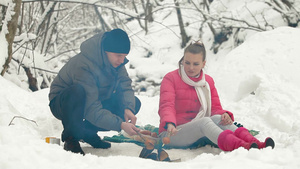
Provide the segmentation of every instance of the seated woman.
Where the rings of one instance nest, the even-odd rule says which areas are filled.
[[[215,87],[213,78],[206,74],[203,70],[206,63],[206,53],[205,46],[200,42],[191,43],[191,44],[185,48],[184,55],[179,62],[179,68],[166,74],[161,83],[159,108],[160,124],[159,129],[160,137],[165,137],[171,134],[169,147],[186,147],[193,144],[202,137],[206,137],[224,151],[231,151],[240,147],[243,147],[248,150],[251,148],[264,148],[268,146],[274,148],[275,144],[272,138],[268,137],[263,143],[250,134],[246,128],[237,126],[233,124],[234,118],[233,113],[222,108],[217,91]]]

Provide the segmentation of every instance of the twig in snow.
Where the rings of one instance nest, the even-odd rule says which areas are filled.
[[[13,125],[13,123],[12,123],[15,118],[21,118],[34,123],[38,126],[38,123],[37,125],[36,121],[28,119],[24,117],[20,116],[14,116],[10,122],[8,126]]]

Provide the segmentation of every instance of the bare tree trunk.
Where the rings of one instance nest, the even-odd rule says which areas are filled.
[[[94,7],[95,12],[97,15],[99,19],[100,24],[101,22],[102,30],[105,31],[110,31],[111,29],[105,21],[102,16],[98,9],[98,7],[94,5],[93,7]]]
[[[196,9],[201,13],[204,19],[204,23],[205,22],[208,20],[206,16],[204,14],[201,9],[198,8],[196,4],[192,1],[191,1]],[[216,37],[217,35],[216,31],[212,25],[211,23],[207,22],[207,23],[209,27],[212,32],[213,36]],[[207,3],[204,4],[207,5]],[[208,9],[208,6],[207,7]]]
[[[182,39],[181,47],[184,48],[190,39],[190,37],[188,37],[185,31],[184,26],[184,25],[181,13],[180,7],[178,1],[179,0],[174,0],[174,1],[176,8],[177,16],[179,24],[181,37]]]
[[[21,63],[23,62],[16,59],[12,58],[15,62],[19,64],[19,68],[22,67],[26,73],[26,74],[28,78],[29,89],[34,92],[35,91],[39,90],[38,87],[37,79],[34,77],[33,76],[31,72],[30,68],[27,67],[23,64]],[[33,67],[34,69],[36,68],[34,67]]]
[[[1,75],[3,76],[8,68],[12,58],[12,46],[16,32],[18,25],[18,17],[19,17],[22,0],[13,0],[11,1],[15,4],[14,9],[15,14],[13,15],[11,19],[7,24],[8,32],[10,33],[6,34],[6,39],[8,43],[8,58],[6,60],[5,64],[3,66],[3,70],[2,68]],[[11,15],[6,13],[6,16]]]
[[[203,9],[204,11],[206,7],[208,12],[210,11],[209,4],[207,3],[211,3],[206,1],[208,0],[203,0]]]
[[[2,5],[0,5],[1,9],[0,13],[1,11],[0,17],[0,21],[3,21],[4,19],[7,7]],[[0,32],[2,29],[2,27],[0,27]],[[1,25],[0,24],[0,26],[1,26]]]
[[[48,51],[50,48],[51,47],[52,47],[55,45],[52,43],[56,43],[54,42],[55,40],[55,36],[53,35],[57,35],[58,21],[54,18],[59,18],[59,14],[61,13],[57,12],[55,13],[53,13],[52,19],[55,21],[52,23],[51,30],[48,36],[49,36],[48,40],[47,41],[46,48],[43,53],[44,54],[48,53]],[[59,4],[60,6],[60,3]],[[55,15],[57,16],[54,16]]]
[[[139,24],[142,29],[146,29],[145,28],[142,24],[140,19],[140,15],[138,15],[137,20]],[[136,13],[138,14],[138,11],[134,0],[132,0],[132,4]]]
[[[21,7],[22,11],[22,13],[20,10],[21,15],[19,27],[18,30],[19,28],[19,35],[21,35],[23,26],[24,16],[24,8],[25,4],[23,2],[22,5],[22,9]]]
[[[41,52],[41,54],[45,53],[48,46],[47,47],[48,41],[52,40],[51,39],[51,36],[48,34],[51,34],[51,30],[55,29],[54,28],[50,29],[51,19],[53,16],[55,7],[57,3],[58,2],[55,2],[51,4],[47,4],[47,5],[51,5],[48,11],[45,11],[44,6],[43,8],[43,4],[41,1],[41,5],[43,9],[43,13],[46,12],[47,12],[46,16],[43,21],[43,24],[39,25],[42,26],[38,28],[40,28],[39,33],[42,33],[43,35],[42,43],[41,48],[40,54]],[[34,44],[37,45],[37,43]],[[47,7],[48,9],[48,6]]]
[[[145,34],[149,33],[148,32],[148,18],[149,12],[148,8],[149,4],[149,0],[147,0],[146,4],[144,10],[145,8]]]
[[[38,90],[37,83],[37,79],[33,77],[32,73],[31,73],[30,69],[24,66],[22,66],[24,69],[28,78],[29,87],[32,92],[33,90],[33,92]]]
[[[287,0],[276,0],[269,2],[264,2],[267,4],[272,7],[273,7],[273,9],[281,14],[283,18],[287,21],[288,25],[288,26],[293,27],[297,27],[299,22],[300,22],[300,13],[296,10],[298,9],[294,8],[292,3],[291,3]]]
[[[152,3],[148,3],[147,8],[147,18],[148,22],[153,22],[154,20],[153,15],[152,11],[153,13],[153,4]]]

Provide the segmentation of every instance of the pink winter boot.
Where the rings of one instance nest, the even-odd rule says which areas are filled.
[[[231,130],[225,130],[219,135],[218,140],[218,145],[221,150],[226,151],[231,151],[240,147],[243,147],[248,150],[251,148],[258,148],[258,145],[255,143],[250,143],[246,142],[239,138],[235,136]]]
[[[246,128],[242,127],[239,127],[239,128],[235,130],[234,135],[239,138],[249,143],[251,143],[255,142],[258,146],[259,150],[260,149],[270,146],[272,147],[272,150],[275,146],[275,144],[272,138],[269,137],[265,139],[265,142],[261,142],[257,139],[250,133],[249,132]]]

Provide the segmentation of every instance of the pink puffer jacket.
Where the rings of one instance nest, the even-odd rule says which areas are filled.
[[[177,126],[186,123],[190,121],[196,116],[199,111],[201,105],[194,87],[187,84],[182,80],[177,69],[173,71],[166,74],[162,81],[160,89],[160,95],[159,110],[160,120],[159,133],[166,130],[166,123],[173,123]],[[211,93],[211,116],[218,114],[222,114],[226,112],[230,115],[233,121],[234,119],[233,115],[231,112],[224,110],[221,105],[217,91],[215,87],[213,78],[208,75],[205,75],[205,78],[208,83],[210,87]],[[193,81],[198,81],[202,79],[202,75],[198,78],[192,78]]]

